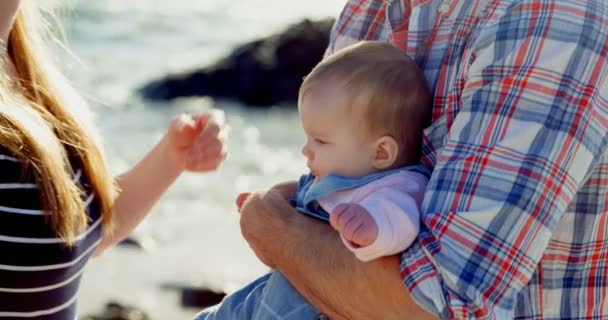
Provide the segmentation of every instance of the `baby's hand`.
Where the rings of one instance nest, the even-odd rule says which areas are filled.
[[[246,192],[245,193],[241,193],[237,196],[236,203],[238,210],[239,212],[240,210],[247,199],[251,194],[252,193]]]
[[[352,204],[347,203],[336,206],[330,215],[330,225],[339,232],[343,238],[350,242],[355,247],[363,247],[372,244],[376,239],[378,235],[378,227],[373,219],[366,209],[357,204]]]

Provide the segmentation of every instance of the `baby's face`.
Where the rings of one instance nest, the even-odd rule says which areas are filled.
[[[299,109],[301,123],[306,135],[306,142],[302,150],[307,159],[307,164],[314,176],[321,178],[331,173],[352,177],[363,176],[375,172],[373,161],[375,154],[374,140],[368,135],[360,120],[360,116],[348,113],[348,104],[350,100],[344,95],[340,89],[334,89],[330,86],[321,86],[310,90],[302,100]]]

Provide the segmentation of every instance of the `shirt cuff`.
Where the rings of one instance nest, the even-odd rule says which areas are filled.
[[[381,214],[374,214],[370,213],[378,229],[378,235],[376,239],[372,244],[360,248],[353,247],[351,243],[342,237],[341,238],[343,242],[351,252],[353,252],[358,259],[365,262],[378,258],[387,254],[387,251],[390,250],[393,240],[392,231],[387,218]]]

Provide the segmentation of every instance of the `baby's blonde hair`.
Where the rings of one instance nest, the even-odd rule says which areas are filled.
[[[349,104],[349,113],[357,116],[371,135],[378,136],[392,136],[400,145],[400,153],[398,160],[402,165],[419,162],[423,130],[431,121],[431,96],[421,72],[414,61],[397,48],[387,43],[376,41],[362,41],[338,51],[329,56],[317,65],[305,78],[299,92],[299,104],[310,89],[317,85],[326,85],[328,81],[339,82],[352,98]]]

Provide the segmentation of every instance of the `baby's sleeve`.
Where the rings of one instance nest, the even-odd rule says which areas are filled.
[[[401,252],[410,246],[413,242],[418,234],[420,225],[420,214],[418,201],[406,190],[390,187],[385,187],[377,190],[361,200],[358,204],[365,208],[375,221],[378,227],[378,235],[375,241],[371,244],[365,247],[355,248],[343,238],[342,239],[346,246],[355,254],[357,258],[363,261],[369,261],[384,256],[392,255]]]

